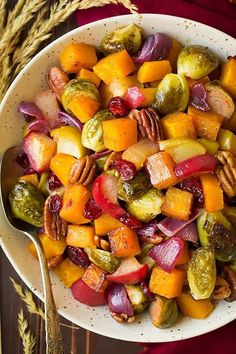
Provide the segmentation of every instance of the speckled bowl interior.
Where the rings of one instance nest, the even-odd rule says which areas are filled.
[[[18,104],[22,101],[33,101],[36,94],[46,87],[45,76],[52,65],[57,65],[60,52],[64,46],[72,42],[84,42],[97,45],[106,32],[114,29],[118,26],[134,22],[142,27],[145,35],[157,32],[164,32],[177,39],[186,45],[193,44],[201,44],[209,47],[223,60],[229,55],[235,54],[236,46],[236,40],[229,36],[217,30],[202,24],[185,19],[162,15],[150,14],[143,14],[142,16],[130,15],[115,17],[95,22],[72,31],[53,42],[37,55],[31,61],[18,76],[8,91],[0,107],[0,151],[1,155],[8,147],[21,143],[21,129],[23,122],[22,116],[17,111]],[[60,314],[69,320],[84,328],[103,335],[123,340],[146,342],[158,342],[173,341],[196,336],[213,330],[220,327],[236,318],[236,303],[221,302],[206,320],[196,320],[188,318],[180,318],[173,328],[161,330],[156,328],[152,325],[148,314],[140,315],[133,324],[119,324],[112,320],[106,307],[91,308],[81,304],[74,300],[69,289],[66,289],[52,272],[51,276],[55,298]],[[19,233],[12,231],[5,219],[0,206],[0,236],[1,245],[16,271],[37,296],[43,299],[41,278],[39,264],[27,250],[28,240]]]

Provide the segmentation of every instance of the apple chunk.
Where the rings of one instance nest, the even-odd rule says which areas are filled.
[[[51,158],[55,155],[56,151],[56,143],[49,137],[45,134],[40,132],[31,132],[24,137],[23,148],[29,159],[31,167],[36,171],[40,173],[48,169],[50,162]]]
[[[80,279],[81,280],[76,281],[71,287],[71,289],[73,297],[81,303],[90,306],[99,306],[103,305],[107,303],[107,299],[106,292],[97,292],[88,286]]]
[[[135,257],[130,257],[123,260],[122,261],[120,266],[119,267],[113,274],[107,275],[107,279],[118,283],[127,284],[136,284],[144,280],[147,275],[148,271],[148,267],[147,264],[141,264],[137,261]]]

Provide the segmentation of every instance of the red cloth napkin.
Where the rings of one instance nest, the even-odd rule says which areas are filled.
[[[228,0],[133,0],[133,3],[137,4],[140,13],[150,13],[167,14],[192,19],[209,25],[229,34],[236,38],[236,5],[230,4]],[[190,339],[174,342],[147,345],[141,354],[207,354],[211,353],[216,354],[236,354],[236,320],[220,329],[204,335]],[[106,5],[108,6],[97,8],[93,8],[86,10],[76,12],[77,21],[79,25],[83,25],[93,21],[105,18],[129,13],[129,11],[122,6],[118,5]]]

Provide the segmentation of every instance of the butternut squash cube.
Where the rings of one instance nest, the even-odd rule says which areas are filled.
[[[75,247],[86,248],[96,248],[96,245],[94,241],[95,231],[93,226],[89,226],[85,225],[81,226],[77,225],[69,225],[68,228],[66,240],[67,245]]]
[[[163,214],[170,217],[180,219],[186,221],[188,220],[191,213],[191,210],[193,205],[194,197],[192,193],[185,191],[179,189],[174,187],[170,187],[167,191],[165,195],[163,205],[162,203],[161,210],[162,214]]]
[[[141,93],[145,96],[146,99],[140,105],[140,107],[148,107],[152,105],[155,99],[156,92],[156,88],[154,87],[149,87],[145,88],[141,88],[139,89]]]
[[[93,116],[101,107],[101,103],[86,95],[79,95],[81,96],[74,97],[70,102],[68,105],[68,109],[83,123],[84,123],[88,120],[93,117]]]
[[[100,236],[108,234],[111,231],[118,228],[122,227],[123,225],[121,222],[116,219],[112,217],[107,214],[103,213],[100,217],[94,220],[95,232],[97,236]]]
[[[204,174],[200,176],[200,178],[202,186],[204,198],[204,207],[208,213],[215,212],[223,209],[224,207],[224,202],[223,191],[220,185],[219,181],[215,175],[208,173],[210,174]]]
[[[133,230],[128,227],[124,226],[110,232],[109,236],[109,240],[112,252],[115,256],[120,257],[131,257],[136,255],[140,253],[141,251],[138,238],[137,235],[134,230]]]
[[[35,174],[24,175],[19,177],[18,180],[25,180],[31,183],[37,187],[38,187],[39,181],[38,174],[34,173]]]
[[[236,79],[235,81],[236,75],[236,58],[230,57],[227,62],[223,65],[220,78],[220,82],[223,87],[232,95],[232,97],[236,99]]]
[[[214,306],[210,300],[211,299],[196,300],[190,295],[192,294],[185,293],[181,293],[179,297],[178,296],[176,300],[179,307],[182,313],[186,316],[187,316],[198,319],[203,319],[207,317],[212,311],[214,308]]]
[[[96,65],[93,68],[94,71],[100,79],[104,81],[107,85],[111,83],[113,79],[118,78],[126,77],[136,69],[136,67],[132,59],[126,50],[121,50],[121,51],[114,53],[113,53],[98,61]]]
[[[85,69],[90,69],[95,65],[97,61],[97,57],[96,53],[95,46],[87,44],[81,43],[72,43],[70,44],[64,48],[60,56],[60,63],[62,68],[65,72],[72,73],[78,73],[82,67],[87,68]]]
[[[100,268],[94,264],[91,264],[86,270],[82,278],[82,281],[89,287],[97,292],[104,292],[108,284],[108,280],[106,280],[106,273]]]
[[[99,87],[101,81],[99,77],[92,71],[88,70],[84,68],[83,67],[77,75],[76,74],[76,79],[85,79],[95,84],[97,88],[98,87]]]
[[[162,60],[158,61],[144,62],[139,69],[137,75],[138,80],[142,83],[160,80],[166,75],[169,73],[171,73],[172,69],[169,61],[167,60]]]
[[[69,183],[69,176],[72,165],[76,162],[76,158],[72,156],[67,154],[60,153],[58,154],[57,154],[53,157],[52,158],[50,162],[50,167],[51,171],[55,174],[64,186],[67,186]]]
[[[55,256],[59,256],[63,254],[66,248],[67,244],[66,243],[66,239],[64,238],[59,239],[61,240],[53,240],[49,238],[46,234],[43,233],[39,235],[39,238],[41,242],[45,253],[46,259],[48,259]],[[37,252],[33,242],[31,242],[28,247],[29,250],[33,256],[37,259],[38,259]]]
[[[91,221],[83,216],[83,212],[85,205],[89,199],[91,195],[91,194],[88,189],[81,184],[73,184],[75,185],[70,185],[66,187],[63,197],[63,204],[60,212],[60,216],[65,220],[73,224],[84,224],[89,222]]]
[[[173,72],[176,72],[177,66],[177,61],[179,54],[183,47],[183,45],[178,41],[174,38],[172,38],[172,48],[168,57],[167,60],[170,62],[172,69]]]
[[[71,287],[73,283],[82,278],[84,274],[85,270],[85,268],[76,265],[68,258],[67,258],[61,263],[60,263],[58,267],[54,269],[55,272],[60,279],[64,284],[67,287]]]
[[[176,112],[168,115],[161,119],[161,123],[163,128],[165,137],[166,139],[182,137],[191,138],[196,138],[196,134],[193,120],[191,116],[185,113],[180,112]]]

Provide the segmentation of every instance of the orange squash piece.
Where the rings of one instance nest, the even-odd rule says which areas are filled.
[[[107,85],[103,82],[101,82],[99,89],[101,100],[102,109],[103,108],[107,108],[108,104],[110,100],[113,96],[109,88],[109,85]]]
[[[220,116],[210,111],[208,112],[204,112],[200,110],[198,110],[191,106],[189,106],[188,109],[188,114],[192,116],[196,132],[198,137],[202,137],[213,141],[216,141],[221,125],[224,119],[223,116]]]
[[[134,71],[135,71],[136,67],[132,59],[126,50],[121,50],[121,51],[114,53],[113,53],[98,61],[96,65],[93,68],[94,71],[100,79],[104,81],[107,85],[111,83],[113,79],[118,78],[126,77],[127,76]]]
[[[95,84],[97,88],[98,87],[99,87],[101,79],[100,81],[100,78],[92,71],[88,70],[84,68],[83,67],[77,75],[76,74],[76,79],[85,79]]]
[[[210,80],[208,76],[204,76],[206,77],[201,78],[203,79],[195,80],[188,77],[186,77],[187,82],[189,87],[190,88],[196,84],[198,83],[202,83],[204,85],[210,82]]]
[[[155,99],[156,93],[156,88],[152,87],[148,87],[146,88],[140,88],[139,91],[144,95],[146,99],[140,105],[140,107],[148,107],[152,105]]]
[[[106,280],[106,273],[100,268],[94,264],[91,264],[86,270],[82,278],[82,281],[88,286],[97,292],[104,292],[106,288],[108,285],[108,280]]]
[[[69,224],[67,233],[66,240],[67,245],[75,247],[86,248],[96,248],[96,245],[94,241],[95,231],[93,226],[81,225],[83,226],[77,225],[70,225]]]
[[[194,199],[193,194],[189,192],[185,191],[179,189],[174,187],[170,187],[167,191],[165,195],[163,203],[161,207],[161,211],[164,215],[186,221],[188,220],[191,213],[191,211]]]
[[[137,121],[133,119],[127,118],[121,118],[117,119],[113,119],[102,122],[103,132],[103,138],[105,147],[114,151],[122,151],[126,149],[133,144],[137,143]]]
[[[207,317],[211,312],[214,309],[214,305],[211,303],[210,299],[199,300],[195,300],[191,295],[192,294],[185,293],[181,293],[179,297],[176,299],[178,306],[183,314],[190,317],[198,319],[203,319]]]
[[[95,232],[97,236],[100,236],[108,234],[110,231],[114,230],[123,226],[123,225],[121,222],[105,213],[103,213],[100,217],[94,220]]]
[[[169,61],[167,60],[162,60],[158,61],[144,62],[141,66],[138,71],[137,76],[138,81],[142,83],[160,80],[166,75],[169,73],[171,73],[172,69]]]
[[[96,53],[95,46],[87,44],[80,43],[80,44],[76,43],[72,43],[70,44],[64,48],[60,56],[60,63],[62,68],[65,72],[72,73],[78,73],[82,67],[87,68],[85,69],[90,69],[95,65],[97,61],[97,57]]]
[[[58,267],[54,269],[54,270],[58,277],[59,277],[66,287],[71,287],[73,283],[82,278],[85,271],[85,268],[76,265],[68,258],[67,258],[61,263],[60,263]]]
[[[112,253],[116,256],[119,257],[131,257],[136,255],[140,253],[141,251],[138,238],[137,235],[134,230],[133,230],[128,227],[124,226],[110,232],[109,235],[109,240],[111,248]]]
[[[67,186],[69,182],[69,175],[72,165],[76,162],[76,158],[73,157],[73,156],[66,154],[60,153],[58,154],[57,154],[51,159],[50,164],[50,168],[52,171],[58,178],[64,186]]]
[[[236,58],[231,56],[225,64],[223,64],[220,78],[220,82],[223,87],[232,95],[232,97],[236,99],[236,83],[235,79],[236,75]]]
[[[44,251],[45,251],[46,259],[48,259],[55,256],[59,256],[63,254],[67,245],[66,246],[66,242],[65,238],[61,238],[60,240],[53,240],[49,238],[46,234],[43,233],[39,235],[39,238],[42,244]],[[28,246],[28,248],[31,253],[34,257],[38,259],[37,252],[33,242],[31,242]]]
[[[179,255],[176,260],[176,264],[175,264],[176,266],[181,265],[187,264],[188,263],[190,258],[189,255],[188,242],[186,241],[184,241],[184,248],[183,250]]]
[[[63,204],[60,212],[60,216],[65,220],[73,224],[84,224],[89,222],[91,221],[83,216],[83,212],[85,205],[89,199],[91,195],[91,194],[88,189],[81,184],[73,184],[75,185],[70,185],[66,187],[63,197]]]
[[[207,212],[215,212],[224,208],[223,190],[221,189],[220,184],[216,176],[212,174],[204,174],[200,176],[200,178],[203,190],[204,198],[204,208],[205,208]]]
[[[158,189],[165,189],[170,187],[178,183],[178,180],[174,172],[174,168],[175,164],[171,156],[168,152],[164,151],[163,152],[159,152],[148,157],[147,156],[146,167],[149,173],[151,182],[154,187]]]
[[[186,278],[186,271],[182,269],[174,268],[171,273],[165,272],[161,267],[157,266],[153,268],[149,284],[149,290],[154,293],[163,296],[167,298],[172,298],[180,296],[185,278]]]
[[[229,120],[225,120],[223,124],[223,128],[233,131],[235,134],[236,132],[236,110],[235,110],[232,116]]]
[[[68,109],[77,117],[78,117],[81,122],[84,123],[88,120],[93,117],[93,116],[101,107],[101,103],[98,101],[94,100],[90,97],[89,96],[79,95],[81,96],[74,97],[68,105]]]
[[[183,45],[178,41],[174,38],[172,38],[172,48],[168,57],[167,60],[170,62],[172,69],[173,72],[176,72],[177,65],[177,61],[179,54],[183,47]]]
[[[161,123],[164,131],[165,138],[167,139],[180,137],[191,138],[196,138],[196,134],[193,120],[191,116],[185,113],[180,112],[176,112],[171,114],[170,114],[161,119]]]
[[[23,180],[27,181],[31,183],[37,187],[38,187],[39,181],[38,174],[34,173],[35,174],[24,175],[19,177],[18,180]]]

